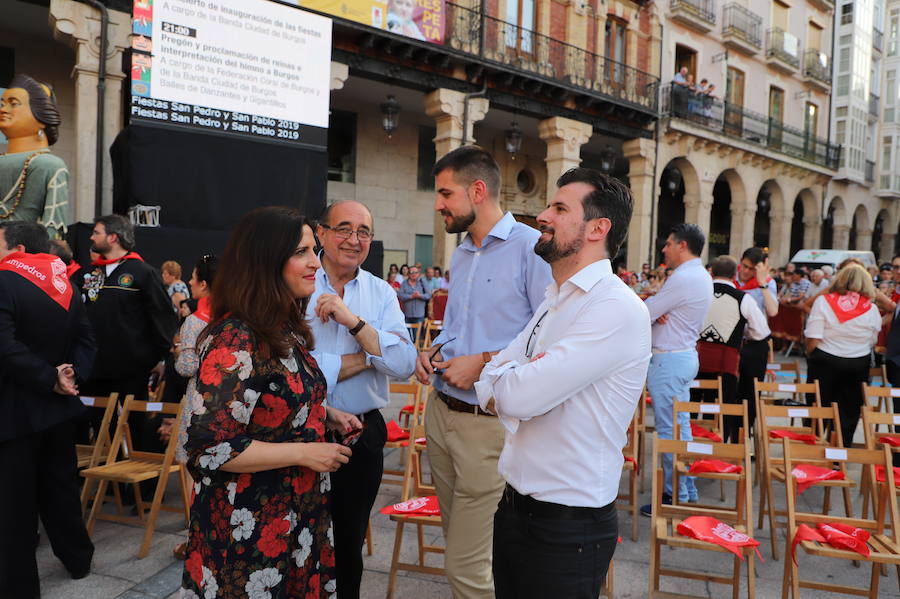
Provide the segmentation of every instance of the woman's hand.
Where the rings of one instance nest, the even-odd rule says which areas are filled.
[[[326,426],[330,430],[340,434],[343,438],[343,442],[347,444],[361,433],[363,428],[362,422],[354,415],[332,407],[326,407]]]
[[[341,465],[348,463],[352,452],[349,447],[335,443],[298,443],[297,445],[301,452],[298,461],[299,466],[306,467],[318,472],[336,472]]]

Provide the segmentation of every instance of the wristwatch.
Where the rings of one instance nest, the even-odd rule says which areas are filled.
[[[349,335],[356,336],[360,332],[367,323],[361,317],[358,323],[351,329],[349,329]]]

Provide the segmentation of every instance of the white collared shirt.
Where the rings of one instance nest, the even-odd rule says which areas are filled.
[[[650,357],[650,322],[645,304],[612,272],[609,259],[587,265],[558,288],[555,282],[548,287],[543,301],[524,330],[486,365],[475,387],[480,405],[485,408],[493,396],[498,417],[507,431],[498,469],[505,480],[519,492],[542,501],[572,506],[603,507],[616,499],[623,462],[622,449],[627,439],[626,434],[644,384]]]
[[[693,258],[679,265],[665,282],[657,294],[647,298],[646,303],[652,324],[652,349],[662,351],[675,351],[695,348],[713,297],[712,280],[699,258]],[[665,324],[656,323],[656,319],[666,314],[669,318]]]
[[[751,340],[756,341],[762,340],[768,337],[771,333],[767,318],[762,311],[753,297],[745,291],[740,304],[740,310],[741,314],[747,322],[745,333],[745,337]],[[735,288],[734,282],[727,279],[715,278],[714,283],[726,285]]]
[[[882,326],[881,314],[873,301],[868,311],[856,317],[841,323],[824,296],[819,296],[813,303],[804,332],[806,339],[821,339],[817,348],[829,354],[843,358],[855,358],[869,355],[877,340]]]

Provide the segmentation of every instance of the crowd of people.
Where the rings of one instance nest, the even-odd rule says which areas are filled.
[[[56,554],[74,578],[88,576],[94,549],[83,525],[74,455],[74,441],[97,431],[98,422],[85,414],[78,395],[132,394],[146,400],[150,372],[164,377],[166,402],[188,397],[181,419],[132,421],[134,450],[154,451],[177,431],[177,458],[189,471],[193,492],[188,541],[174,550],[185,561],[182,597],[359,597],[366,530],[382,477],[387,427],[382,411],[389,403],[389,381],[415,378],[430,389],[425,416],[428,458],[439,504],[445,543],[445,570],[454,598],[597,598],[619,537],[616,506],[626,433],[645,385],[652,396],[656,430],[661,439],[673,437],[673,399],[688,401],[694,378],[722,376],[728,403],[753,399],[753,380],[765,378],[772,319],[788,308],[804,311],[810,378],[822,381],[823,402],[839,404],[845,444],[852,442],[861,403],[858,391],[879,333],[897,308],[892,274],[900,270],[900,257],[873,274],[852,260],[833,270],[770,269],[765,249],[755,248],[702,265],[705,233],[693,223],[673,226],[662,250],[666,263],[634,274],[611,266],[629,227],[634,201],[624,184],[588,168],[565,172],[534,230],[500,208],[500,169],[488,151],[466,145],[442,157],[434,166],[436,208],[449,234],[466,233],[452,257],[454,277],[433,267],[391,265],[385,281],[363,269],[375,231],[370,209],[355,200],[332,203],[315,223],[292,208],[254,209],[236,225],[221,256],[205,253],[195,263],[187,286],[177,262],[153,269],[136,253],[133,226],[121,215],[96,218],[91,237],[94,259],[79,269],[38,223],[0,223],[0,410],[0,458],[4,480],[0,506],[21,517],[0,519],[0,596],[32,598],[41,594],[33,547],[39,517]],[[427,351],[418,351],[407,326],[420,321],[430,297],[449,290],[442,330]],[[699,494],[691,476],[672,487],[672,458],[664,462],[664,501],[696,502]],[[889,376],[900,379],[899,326],[887,336]],[[678,423],[682,440],[692,440],[687,420]],[[731,422],[725,436],[737,440],[738,428]]]
[[[673,78],[673,110],[680,116],[689,116],[696,115],[711,119],[713,101],[716,97],[715,92],[715,85],[710,83],[707,78],[702,78],[699,83],[695,82],[695,78],[686,66],[682,66]]]

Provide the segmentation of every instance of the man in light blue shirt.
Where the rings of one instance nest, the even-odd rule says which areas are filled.
[[[316,291],[309,301],[308,315],[315,341],[314,355],[327,381],[328,405],[359,416],[364,428],[353,442],[351,460],[331,475],[331,502],[339,599],[358,598],[363,566],[362,549],[369,518],[381,481],[383,470],[383,450],[387,435],[385,422],[379,410],[389,403],[389,378],[407,379],[415,369],[416,351],[409,339],[396,293],[389,284],[360,268],[368,254],[373,234],[372,215],[364,205],[353,201],[341,201],[328,207],[316,231],[324,250],[321,256],[322,268],[316,272]]]
[[[500,169],[489,153],[475,146],[463,146],[441,158],[434,167],[436,196],[435,210],[443,215],[447,233],[469,233],[451,257],[453,270],[442,330],[431,351],[419,354],[417,377],[425,384],[434,373],[434,389],[425,409],[429,459],[441,510],[446,547],[445,568],[455,599],[494,599],[491,568],[493,516],[505,484],[496,467],[505,435],[496,417],[480,408],[473,386],[487,361],[512,341],[531,319],[552,279],[549,266],[533,252],[540,233],[526,225],[516,222],[511,213],[504,214],[499,203]]]
[[[697,225],[684,223],[673,227],[663,249],[667,266],[675,269],[659,292],[646,300],[652,325],[652,356],[648,373],[647,386],[653,401],[655,426],[660,439],[673,439],[673,399],[684,402],[690,401],[689,384],[697,376],[699,365],[696,345],[713,297],[712,279],[699,258],[705,244],[705,236]],[[693,477],[679,476],[679,502],[697,502],[698,496]],[[672,455],[666,453],[663,457],[664,483],[663,503],[672,503]],[[692,437],[688,413],[679,414],[680,440],[691,441]],[[651,505],[641,507],[643,515],[651,516]]]

